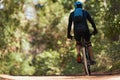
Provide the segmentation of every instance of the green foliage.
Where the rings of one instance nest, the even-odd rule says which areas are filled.
[[[119,48],[120,48],[120,44],[119,41],[115,42],[114,42],[111,43],[110,41],[106,40],[102,41],[101,39],[100,42],[95,42],[94,46],[93,50],[94,48],[94,54],[96,54],[96,56],[97,66],[96,64],[93,68],[92,67],[93,71],[98,71],[99,73],[99,71],[103,72],[112,71],[116,70],[119,71],[119,67],[118,69],[119,65],[118,67],[119,63],[119,58],[120,54],[119,56],[120,51]]]
[[[62,70],[61,75],[78,75],[84,71],[83,69],[84,69],[83,65],[78,63],[77,64],[76,57],[77,53],[76,55],[74,50],[73,52],[70,52],[66,54],[64,54],[62,65]]]
[[[73,5],[76,0],[70,0],[72,1],[64,0],[59,1],[61,2],[64,8],[64,11],[67,12],[69,12],[72,8],[73,10],[74,5]]]
[[[106,50],[109,55],[108,55],[111,59],[113,63],[112,62],[112,66],[110,70],[113,70],[111,71],[115,70],[119,70],[120,60],[119,61],[120,52],[120,48],[119,50],[120,46],[120,42],[119,41],[111,43],[107,50]]]
[[[32,75],[33,74],[35,70],[33,66],[30,65],[31,59],[32,61],[31,57],[24,58],[26,57],[21,53],[10,53],[8,54],[4,54],[6,55],[2,54],[0,56],[0,62],[1,60],[0,67],[1,65],[0,73],[3,74],[20,75]]]
[[[60,73],[60,61],[61,63],[60,54],[58,52],[50,50],[51,51],[46,51],[37,55],[33,61],[34,65],[33,63],[34,67],[35,65],[36,71],[34,75],[59,75]]]
[[[34,75],[76,75],[81,73],[82,71],[83,73],[83,66],[77,63],[76,60],[76,53],[75,55],[73,50],[73,52],[65,53],[63,56],[59,53],[55,51],[49,50],[51,51],[46,51],[37,55],[34,59],[33,62],[34,67],[35,65],[36,71]]]
[[[106,33],[105,34],[107,37],[108,38],[113,41],[118,41],[119,40],[120,30],[119,32],[120,28],[120,17],[119,12],[120,14],[120,8],[119,10],[120,7],[118,6],[120,3],[120,1],[118,0],[110,0],[109,3],[111,3],[107,6],[109,6],[107,10],[106,9],[105,20],[105,27],[106,25],[105,29],[109,31],[104,32]]]

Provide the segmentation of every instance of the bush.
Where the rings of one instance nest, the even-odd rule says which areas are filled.
[[[62,67],[62,70],[61,75],[78,75],[84,71],[83,65],[78,63],[77,64],[76,57],[77,53],[76,55],[74,50],[73,52],[70,52],[64,55]]]
[[[44,52],[37,55],[33,61],[33,65],[35,66],[36,70],[35,74],[33,75],[77,75],[81,73],[82,71],[83,73],[83,66],[77,63],[76,60],[76,54],[73,53],[75,53],[73,49],[72,51],[68,53],[64,53],[64,55],[61,53],[59,53],[56,51],[49,50],[51,51],[44,51]]]
[[[107,40],[102,41],[101,39],[101,43],[98,43],[94,45],[94,51],[96,54],[95,53],[97,63],[93,68],[93,70],[99,72],[99,71],[104,72],[109,72],[118,70],[119,72],[120,59],[119,61],[120,51],[119,47],[120,49],[120,44],[118,40],[117,42],[115,41],[111,42]]]
[[[58,51],[52,50],[47,50],[39,54],[38,54],[33,58],[32,59],[33,55],[31,56],[27,56],[24,54],[18,52],[14,53],[16,52],[5,54],[0,54],[0,65],[1,69],[0,70],[0,74],[20,75],[78,75],[83,72],[84,72],[83,65],[77,63],[76,60],[75,45],[73,45],[73,46],[68,49],[70,50],[64,49],[68,51],[64,51],[63,47],[62,49],[61,47]],[[106,42],[104,45],[98,44],[94,44],[93,49],[94,49],[94,53],[96,53],[95,57],[96,57],[97,64],[93,66],[92,67],[92,72],[100,72],[117,71],[115,70],[119,71],[120,66],[119,53],[120,52],[119,49],[120,44],[119,42],[115,42],[111,43],[110,42]],[[98,50],[99,48],[99,52],[98,54]]]
[[[33,61],[33,65],[35,66],[36,70],[35,74],[33,75],[59,75],[60,73],[60,61],[61,63],[60,55],[57,51],[53,51],[51,50],[49,51],[44,51],[44,52],[37,55]]]
[[[115,70],[120,71],[120,58],[119,60],[120,54],[120,42],[119,41],[115,41],[111,43],[110,42],[108,49],[106,50],[108,53],[108,55],[112,61],[112,67],[108,70],[111,71],[117,71]]]
[[[3,74],[20,75],[32,75],[34,72],[34,67],[30,65],[30,63],[32,59],[30,57],[26,58],[24,57],[26,56],[21,53],[10,53],[8,54],[3,55],[5,54],[1,54],[0,59],[0,63],[1,61],[0,66],[1,66],[0,73]]]

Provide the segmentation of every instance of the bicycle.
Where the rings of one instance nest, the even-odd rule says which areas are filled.
[[[82,46],[82,56],[83,60],[82,58],[84,67],[85,73],[86,75],[90,76],[91,75],[91,71],[90,66],[91,66],[90,61],[90,57],[87,44],[86,43],[83,37],[81,38]],[[92,36],[92,33],[89,35]]]
[[[88,47],[84,39],[83,34],[81,38],[82,48],[82,57],[81,55],[83,65],[84,65],[85,74],[89,76],[91,75],[91,71],[90,66],[91,66],[90,59],[89,50],[88,52]],[[90,38],[93,34],[94,33],[90,33]],[[73,39],[74,36],[73,35],[71,39]]]

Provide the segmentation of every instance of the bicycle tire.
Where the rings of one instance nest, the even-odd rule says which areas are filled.
[[[83,62],[85,73],[86,75],[90,76],[91,75],[90,64],[87,59],[89,59],[87,57],[85,48],[82,49],[83,55]]]
[[[86,58],[88,62],[88,66],[87,64],[88,67],[89,75],[91,75],[91,71],[90,66],[91,66],[90,61],[90,57],[89,53],[88,48],[85,47]]]

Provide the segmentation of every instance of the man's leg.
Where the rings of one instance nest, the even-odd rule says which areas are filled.
[[[94,60],[94,57],[92,47],[90,40],[90,36],[91,37],[88,31],[87,33],[86,31],[85,35],[85,39],[88,49],[90,57],[91,63],[92,65],[96,63]]]
[[[92,47],[91,42],[89,42],[88,44],[87,42],[88,48],[88,49],[90,57],[92,64],[93,64],[97,63],[94,61],[94,57]]]
[[[88,49],[91,61],[92,60],[94,60],[93,52],[92,47],[93,46],[89,46]]]
[[[80,63],[81,61],[81,57],[80,53],[81,47],[81,42],[76,41],[76,45],[77,57],[77,62]]]
[[[80,53],[81,46],[78,44],[78,41],[76,45],[76,50],[79,55]]]
[[[80,53],[81,47],[81,32],[79,30],[75,30],[77,31],[74,31],[74,35],[76,42],[76,46],[77,58],[77,62],[80,63],[81,63],[81,57]]]

